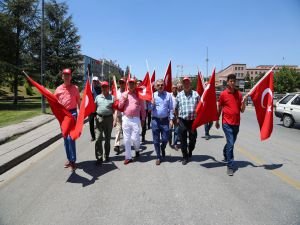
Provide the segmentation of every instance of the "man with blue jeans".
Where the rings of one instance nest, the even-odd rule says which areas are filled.
[[[220,94],[218,106],[218,115],[219,117],[222,111],[222,127],[226,137],[226,143],[223,149],[224,161],[227,162],[227,173],[229,176],[233,176],[234,170],[234,144],[236,140],[239,131],[240,121],[240,113],[245,111],[245,102],[246,95],[243,99],[240,91],[235,88],[236,77],[233,73],[227,76],[227,88]],[[220,126],[218,121],[216,121],[216,127],[218,130]]]
[[[55,95],[58,100],[58,102],[64,106],[72,115],[76,120],[77,116],[77,110],[80,106],[80,95],[79,90],[77,86],[71,83],[72,75],[71,69],[66,68],[62,72],[62,78],[64,82],[63,84],[56,88],[54,95]],[[69,134],[68,136],[64,138],[64,146],[65,148],[68,161],[65,163],[64,167],[67,168],[71,167],[71,168],[73,172],[76,168],[76,149],[75,140],[72,140],[71,136]]]
[[[164,81],[161,79],[156,81],[156,86],[157,92],[154,93],[152,102],[151,106],[152,114],[152,123],[151,121],[153,140],[155,149],[157,157],[156,165],[160,165],[161,161],[165,156],[165,149],[168,142],[169,136],[170,127],[172,127],[174,114],[173,113],[173,108],[172,97],[170,93],[164,91]],[[160,144],[160,135],[163,143]]]

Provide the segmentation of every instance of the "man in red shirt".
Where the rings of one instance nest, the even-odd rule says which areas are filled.
[[[227,162],[227,173],[229,176],[233,176],[234,170],[233,164],[234,162],[234,155],[233,151],[235,142],[239,131],[240,121],[240,112],[244,113],[245,107],[245,96],[243,99],[240,91],[235,88],[236,77],[233,73],[227,76],[227,88],[220,94],[218,108],[218,116],[219,118],[222,111],[222,127],[226,137],[226,143],[223,149],[224,161]],[[218,130],[220,126],[218,121],[216,121],[216,127]]]
[[[71,83],[72,75],[71,69],[64,69],[62,72],[62,78],[64,82],[63,84],[58,87],[56,89],[54,94],[58,100],[58,102],[64,106],[72,115],[76,120],[77,116],[77,110],[80,106],[80,95],[79,90],[77,86]],[[64,167],[66,168],[70,167],[74,171],[76,168],[76,147],[74,139],[73,141],[70,135],[68,135],[64,140],[64,144],[68,161],[65,163]]]

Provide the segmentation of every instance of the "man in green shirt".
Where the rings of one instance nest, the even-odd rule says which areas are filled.
[[[112,106],[114,101],[114,97],[110,94],[109,93],[109,85],[107,81],[103,81],[101,84],[102,90],[102,94],[98,95],[95,99],[96,107],[97,105],[96,114],[96,126],[99,131],[99,132],[95,145],[95,149],[96,163],[97,165],[101,165],[103,161],[104,156],[105,158],[105,162],[109,162],[110,146],[110,142],[113,125],[113,114],[114,112]],[[103,148],[102,141],[104,140],[105,144],[104,142],[105,156],[103,153]],[[104,138],[103,139],[103,134],[104,134]]]

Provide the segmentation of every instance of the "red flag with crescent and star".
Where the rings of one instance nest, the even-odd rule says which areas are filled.
[[[197,115],[192,125],[192,130],[194,130],[198,127],[204,124],[214,121],[218,120],[217,106],[215,86],[215,68],[211,77],[208,84],[206,86],[199,102],[196,108],[196,113]]]
[[[171,61],[170,61],[165,75],[164,80],[164,90],[168,92],[172,92],[172,76],[171,65]]]
[[[249,93],[254,104],[257,118],[260,129],[260,136],[261,140],[265,140],[270,137],[273,129],[273,96],[274,92],[273,77],[273,71],[271,68],[264,76],[251,90]]]
[[[197,85],[196,90],[199,95],[202,96],[202,95],[204,91],[205,87],[202,75],[201,76],[201,72],[198,71],[197,81]]]
[[[152,88],[150,78],[149,72],[147,72],[144,79],[138,87],[136,88],[137,92],[139,98],[144,100],[151,101],[153,96]]]

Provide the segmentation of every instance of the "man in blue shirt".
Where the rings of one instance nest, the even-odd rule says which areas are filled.
[[[173,120],[172,122],[174,116],[173,111],[173,106],[172,97],[170,93],[164,91],[164,81],[161,79],[156,81],[156,88],[157,92],[154,93],[152,102],[151,106],[152,114],[152,123],[151,121],[153,140],[155,149],[157,157],[156,165],[160,165],[161,161],[165,156],[165,149],[168,142],[169,134],[169,127],[173,127]],[[160,146],[160,138],[163,140]]]

